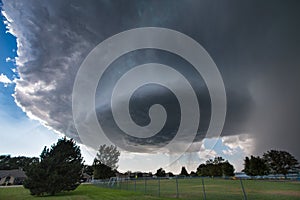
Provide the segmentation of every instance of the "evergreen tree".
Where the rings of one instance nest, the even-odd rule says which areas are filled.
[[[184,166],[183,166],[181,170],[181,171],[180,175],[187,176],[189,176],[189,174]]]
[[[70,141],[64,138],[58,140],[57,144],[51,146],[51,150],[45,147],[43,151],[40,156],[40,161],[32,164],[26,172],[28,178],[25,180],[24,187],[30,190],[32,195],[41,195],[48,194],[53,195],[59,192],[64,191],[68,191],[76,189],[79,186],[82,173],[83,163],[81,155],[80,149],[72,139]]]

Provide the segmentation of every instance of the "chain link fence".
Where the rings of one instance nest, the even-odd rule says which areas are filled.
[[[195,177],[183,177],[161,178],[150,178],[138,178],[134,179],[126,178],[119,179],[115,178],[112,178],[108,180],[94,180],[92,183],[100,187],[105,187],[114,189],[125,190],[133,191],[143,193],[146,195],[151,195],[161,197],[167,197],[185,199],[211,199],[212,193],[214,198],[218,196],[225,199],[234,197],[235,198],[243,199],[247,200],[247,195],[246,190],[244,185],[246,180],[238,179],[240,180],[234,180],[221,178]]]
[[[244,179],[217,177],[212,178],[208,177],[180,177],[160,178],[155,178],[151,177],[143,178],[117,178],[115,177],[108,180],[94,180],[91,182],[97,186],[102,187],[120,190],[126,190],[153,196],[172,198],[186,200],[197,200],[201,199],[205,200],[216,199],[242,199],[246,200],[251,199],[260,199],[281,200],[290,199],[292,200],[300,198],[300,183],[299,178],[287,179],[278,178],[276,179],[266,179],[262,178]]]

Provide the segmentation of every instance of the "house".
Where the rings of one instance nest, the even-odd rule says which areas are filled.
[[[0,170],[0,185],[19,185],[23,183],[23,182],[26,178],[25,172],[23,170],[19,169],[15,169],[11,170]]]

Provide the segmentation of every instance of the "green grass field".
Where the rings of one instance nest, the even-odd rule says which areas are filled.
[[[288,199],[293,200],[300,199],[300,182],[253,180],[243,180],[244,187],[247,195],[248,199],[269,200],[284,200]],[[212,199],[216,200],[220,199],[243,199],[243,194],[241,186],[239,180],[234,180],[214,179],[206,178],[204,179],[206,195],[207,199]],[[178,179],[179,199],[185,199],[190,200],[203,199],[203,195],[202,184],[201,179],[197,178],[192,179]],[[176,182],[175,178],[170,180],[166,179],[160,181],[160,195],[166,197],[176,197]],[[135,185],[134,181],[128,182],[130,183],[125,182],[120,186],[115,186],[119,188],[132,191],[136,187],[136,190],[140,192],[145,193],[145,181],[141,180],[136,182],[136,186]],[[148,180],[146,184],[147,188],[146,193],[154,196],[158,196],[158,180]]]
[[[158,198],[151,196],[146,196],[142,193],[119,190],[115,190],[104,188],[100,188],[93,185],[89,185],[81,185],[74,191],[61,193],[54,196],[45,196],[41,197],[31,196],[28,190],[21,187],[0,188],[0,200],[20,200],[18,199],[27,200],[52,200],[56,199],[67,200],[132,200],[162,200],[168,200],[171,198]]]
[[[46,200],[57,199],[84,200],[94,199],[107,200],[130,200],[134,199],[139,200],[168,200],[176,198],[176,184],[175,179],[171,180],[161,180],[160,185],[160,192],[161,198],[158,198],[158,180],[148,180],[146,184],[147,188],[145,196],[145,183],[143,180],[137,181],[135,186],[134,181],[129,182],[125,182],[121,185],[117,185],[115,189],[105,188],[93,185],[81,185],[74,191],[61,193],[55,196],[35,197],[30,195],[28,190],[27,190],[22,187],[16,187],[0,188],[0,200],[29,199],[48,199]],[[245,180],[244,184],[248,199],[263,200],[296,200],[300,199],[300,182],[276,182],[256,180]],[[243,199],[240,183],[238,180],[208,179],[204,179],[205,183],[206,195],[208,200],[228,199],[232,200],[239,199]],[[202,190],[201,179],[178,179],[179,199],[190,200],[203,199],[203,194]],[[136,188],[136,192],[134,192],[134,188]]]

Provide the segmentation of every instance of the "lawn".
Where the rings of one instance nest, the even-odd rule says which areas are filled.
[[[92,185],[85,184],[80,186],[74,191],[61,193],[54,196],[35,197],[30,195],[29,190],[25,189],[22,187],[14,187],[0,188],[0,200],[20,200],[18,199],[27,200],[51,200],[55,199],[78,200],[135,200],[170,200],[170,198],[159,198],[152,196],[146,196],[142,193],[126,191],[122,190],[114,190],[106,188],[100,188],[96,186]]]
[[[269,200],[296,200],[300,200],[300,182],[282,181],[251,180],[243,180],[243,183],[245,190],[248,199]],[[217,179],[205,178],[204,180],[206,195],[207,199],[212,199],[216,200],[220,199],[243,199],[243,194],[240,182],[239,180],[231,180]],[[180,199],[193,200],[203,199],[202,180],[199,178],[195,178],[191,179],[178,179],[178,195]],[[136,181],[136,185],[133,180],[129,183],[125,182],[120,186],[115,186],[126,190],[136,190],[140,192],[157,196],[159,192],[159,184],[158,180],[148,180],[146,183],[146,192],[145,189],[145,180]],[[176,179],[167,180],[160,180],[160,195],[166,197],[176,197],[177,190],[176,187]]]
[[[112,200],[166,200],[174,199],[176,196],[176,179],[168,180],[160,180],[160,194],[161,198],[158,198],[159,192],[159,184],[158,180],[147,180],[145,189],[145,180],[126,182],[119,185],[115,185],[114,189],[107,188],[93,185],[81,185],[74,191],[61,193],[55,196],[38,197],[34,197],[29,194],[29,191],[22,187],[12,188],[14,187],[4,188],[0,188],[0,199],[7,199],[11,200],[18,199],[48,199],[46,200],[57,199],[83,200],[87,199]],[[300,182],[271,181],[253,180],[243,180],[244,186],[248,199],[249,200],[253,199],[258,200],[296,200],[300,199]],[[243,199],[243,194],[239,180],[232,180],[214,179],[206,178],[204,180],[207,200],[229,199],[234,200]],[[200,179],[178,179],[178,191],[179,199],[186,200],[203,199],[202,183]]]

